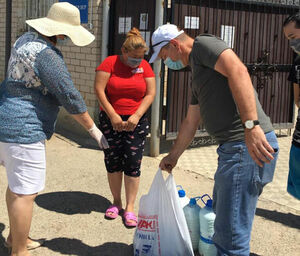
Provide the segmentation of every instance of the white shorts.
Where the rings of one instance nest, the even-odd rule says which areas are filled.
[[[28,195],[34,194],[44,189],[45,185],[46,166],[45,145],[45,141],[41,141],[36,143],[31,144],[27,144],[7,143],[0,142],[0,164],[4,165],[6,169],[9,189],[13,192],[17,194]]]

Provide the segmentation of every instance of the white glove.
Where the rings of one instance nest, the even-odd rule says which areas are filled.
[[[100,149],[104,149],[109,148],[109,145],[105,137],[100,130],[96,127],[95,122],[92,127],[88,131],[91,136],[92,137],[96,140],[100,148]]]

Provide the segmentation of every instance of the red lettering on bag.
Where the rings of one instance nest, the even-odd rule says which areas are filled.
[[[150,221],[145,220],[141,219],[138,224],[138,229],[146,231],[155,231],[155,221],[152,220]]]

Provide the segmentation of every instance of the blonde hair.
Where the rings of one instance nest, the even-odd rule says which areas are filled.
[[[128,52],[131,51],[142,48],[144,48],[145,52],[149,49],[148,48],[145,41],[141,35],[140,31],[136,28],[134,27],[127,33],[126,38],[122,46],[123,49]]]

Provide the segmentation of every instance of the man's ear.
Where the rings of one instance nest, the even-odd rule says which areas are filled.
[[[179,40],[175,39],[171,39],[170,42],[177,50],[180,50],[180,44]]]

